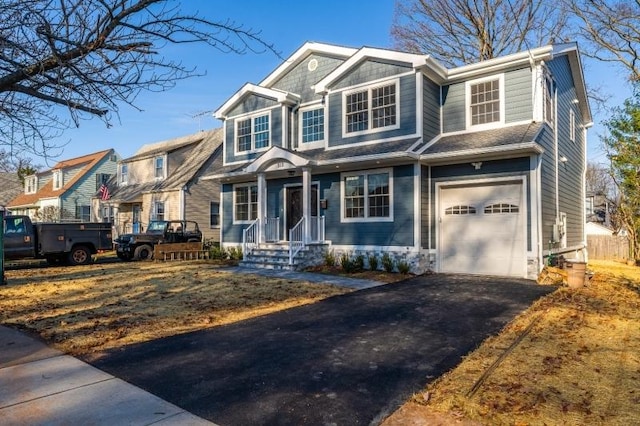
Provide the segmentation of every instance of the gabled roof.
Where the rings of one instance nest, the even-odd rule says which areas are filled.
[[[145,193],[178,190],[189,184],[208,163],[211,158],[220,154],[222,150],[223,133],[221,128],[205,131],[161,143],[146,146],[163,146],[162,150],[156,149],[145,149],[142,153],[128,159],[127,161],[157,154],[161,152],[170,152],[181,147],[193,145],[187,161],[182,164],[170,175],[165,180],[135,184],[129,184],[110,188],[110,201],[126,202],[135,200]]]
[[[299,95],[276,89],[274,89],[258,86],[248,83],[247,83],[238,91],[219,108],[214,113],[214,117],[219,119],[224,118],[227,113],[238,103],[249,95],[253,94],[272,99],[279,103],[286,105],[293,105],[299,101],[300,97]]]
[[[110,149],[59,162],[49,170],[43,172],[37,173],[37,176],[45,176],[52,173],[55,170],[63,170],[73,167],[82,166],[82,169],[77,172],[74,177],[61,188],[56,190],[53,189],[53,180],[50,180],[34,194],[21,194],[8,203],[8,207],[30,206],[34,205],[41,199],[60,197],[73,188],[76,183],[83,179],[103,160],[114,153],[114,149]]]

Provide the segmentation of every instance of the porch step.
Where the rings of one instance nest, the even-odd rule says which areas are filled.
[[[289,248],[288,243],[263,243],[258,247],[253,249],[246,257],[246,259],[240,262],[240,266],[255,268],[282,270],[299,270],[308,265],[309,257],[313,256],[312,250],[307,246],[301,249],[296,255],[293,260],[293,264],[289,265]]]

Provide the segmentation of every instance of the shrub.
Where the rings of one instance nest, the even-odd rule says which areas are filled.
[[[388,272],[393,272],[394,266],[394,261],[388,253],[384,253],[382,257],[382,265],[385,271]]]
[[[359,272],[364,270],[365,257],[361,254],[358,254],[353,261],[355,271]]]
[[[335,254],[334,254],[333,250],[326,250],[324,253],[324,261],[326,266],[331,267],[335,266],[336,262]]]
[[[220,247],[220,243],[211,238],[210,238],[203,240],[203,250],[209,250],[209,251],[215,247],[219,248]]]
[[[368,257],[369,267],[370,270],[375,271],[378,269],[378,259],[376,255],[374,254],[375,255],[371,255]]]
[[[228,255],[229,259],[234,260],[241,260],[243,259],[243,255],[242,250],[240,247],[232,247],[228,249]]]
[[[218,245],[216,246],[209,247],[210,258],[212,259],[219,260],[223,260],[227,259],[228,255],[227,251],[223,248]]]
[[[354,271],[355,267],[355,265],[350,256],[348,253],[343,253],[340,258],[340,265],[344,272],[350,273]]]
[[[402,274],[408,274],[410,270],[410,266],[408,262],[404,260],[403,260],[397,263],[397,265],[398,271]]]

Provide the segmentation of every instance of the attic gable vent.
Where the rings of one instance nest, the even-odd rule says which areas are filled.
[[[318,66],[318,62],[316,58],[312,59],[308,62],[308,70],[310,71],[314,71],[316,70]]]

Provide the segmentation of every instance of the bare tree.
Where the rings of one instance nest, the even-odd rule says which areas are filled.
[[[636,81],[640,80],[640,1],[636,0],[624,2],[620,1],[584,0],[563,0],[566,6],[573,15],[578,18],[579,27],[579,34],[585,43],[583,51],[586,55],[602,61],[620,64],[628,70],[631,80]]]
[[[431,54],[448,66],[457,66],[493,58],[550,43],[563,37],[567,20],[567,14],[553,2],[542,0],[398,0],[391,30],[392,37],[397,48],[411,52]]]
[[[0,4],[0,144],[11,145],[14,151],[24,150],[44,156],[53,148],[48,142],[71,125],[78,126],[82,118],[99,116],[108,125],[117,114],[119,105],[126,104],[133,106],[137,95],[143,90],[160,92],[171,89],[179,80],[199,74],[196,70],[160,54],[166,44],[202,43],[224,52],[236,53],[274,51],[273,47],[262,40],[259,33],[230,21],[211,21],[199,15],[181,13],[179,3],[171,0],[3,0]]]

